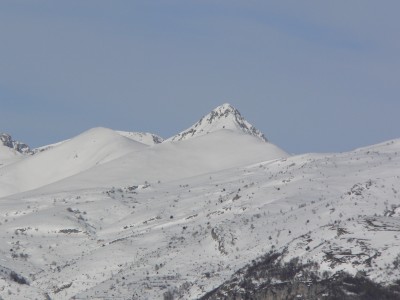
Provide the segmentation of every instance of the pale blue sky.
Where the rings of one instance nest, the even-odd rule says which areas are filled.
[[[98,0],[76,1],[4,1],[0,3],[0,129],[33,146],[38,146],[69,138],[95,126],[132,131],[147,131],[168,137],[188,127],[219,104],[228,102],[237,107],[248,121],[263,131],[270,140],[290,153],[344,151],[394,138],[400,137],[400,38],[399,1],[242,1],[226,0],[138,1]]]

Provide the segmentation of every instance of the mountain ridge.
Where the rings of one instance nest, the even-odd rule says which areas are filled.
[[[180,140],[155,143],[152,134],[121,134],[108,128],[94,128],[35,155],[25,155],[0,144],[0,151],[9,154],[12,162],[0,167],[0,299],[86,299],[117,298],[141,300],[148,299],[259,299],[283,298],[318,299],[323,294],[326,299],[363,299],[371,293],[374,299],[395,299],[400,293],[400,240],[398,234],[400,230],[400,139],[394,140],[341,153],[310,153],[291,156],[265,139],[240,118],[230,106],[224,104],[198,121],[197,126]],[[131,140],[141,138],[145,143]]]
[[[149,145],[153,145],[171,141],[180,141],[210,133],[216,131],[226,129],[237,131],[253,136],[265,142],[269,142],[263,133],[248,122],[235,107],[228,103],[225,103],[213,109],[213,110],[187,129],[167,139],[165,139],[156,134],[145,132],[127,131],[113,130],[117,133],[129,139]],[[26,144],[14,140],[10,134],[2,133],[0,136],[0,142],[5,146],[15,150],[22,154],[37,154],[54,148],[69,140],[69,139],[56,142],[51,144],[45,145],[32,149]]]

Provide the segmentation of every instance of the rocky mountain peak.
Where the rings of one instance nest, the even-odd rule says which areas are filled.
[[[254,136],[266,142],[268,141],[262,132],[245,120],[238,110],[229,103],[224,104],[219,106],[203,117],[196,123],[191,127],[184,131],[169,139],[169,140],[174,141],[179,141],[198,136],[203,135],[211,132],[223,129],[238,130],[250,135]]]
[[[26,144],[13,140],[13,138],[8,134],[4,133],[0,133],[0,144],[15,150],[20,153],[25,154],[32,154],[32,152],[29,146]]]

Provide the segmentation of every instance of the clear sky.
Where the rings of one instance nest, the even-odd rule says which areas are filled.
[[[228,102],[238,108],[247,120],[261,130],[274,143],[291,153],[344,151],[400,137],[400,1],[335,0],[331,1],[182,0],[138,1],[102,0],[36,1],[0,0],[0,130],[32,146],[41,146],[74,136],[92,127],[101,126],[119,130],[152,132],[167,137],[187,128],[216,106]]]

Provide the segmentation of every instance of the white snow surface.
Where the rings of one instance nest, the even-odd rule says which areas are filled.
[[[176,299],[197,299],[229,279],[235,271],[272,250],[284,252],[285,261],[297,256],[303,261],[314,261],[319,264],[321,273],[343,270],[353,274],[363,270],[370,279],[388,284],[398,279],[400,275],[396,262],[400,262],[400,140],[395,140],[345,153],[289,155],[277,147],[238,128],[217,130],[180,141],[169,141],[150,146],[130,140],[111,130],[95,128],[54,148],[0,168],[0,190],[4,197],[0,198],[0,295],[4,299],[161,299],[167,294],[173,294]],[[15,274],[25,279],[28,284],[17,283]]]
[[[3,145],[0,144],[0,168],[5,166],[6,165],[13,163],[20,160],[24,158],[24,155],[14,149],[12,149]]]
[[[119,134],[132,140],[137,141],[150,146],[156,144],[162,143],[164,140],[163,138],[157,135],[151,133],[143,132],[135,132],[119,131],[115,131]]]

